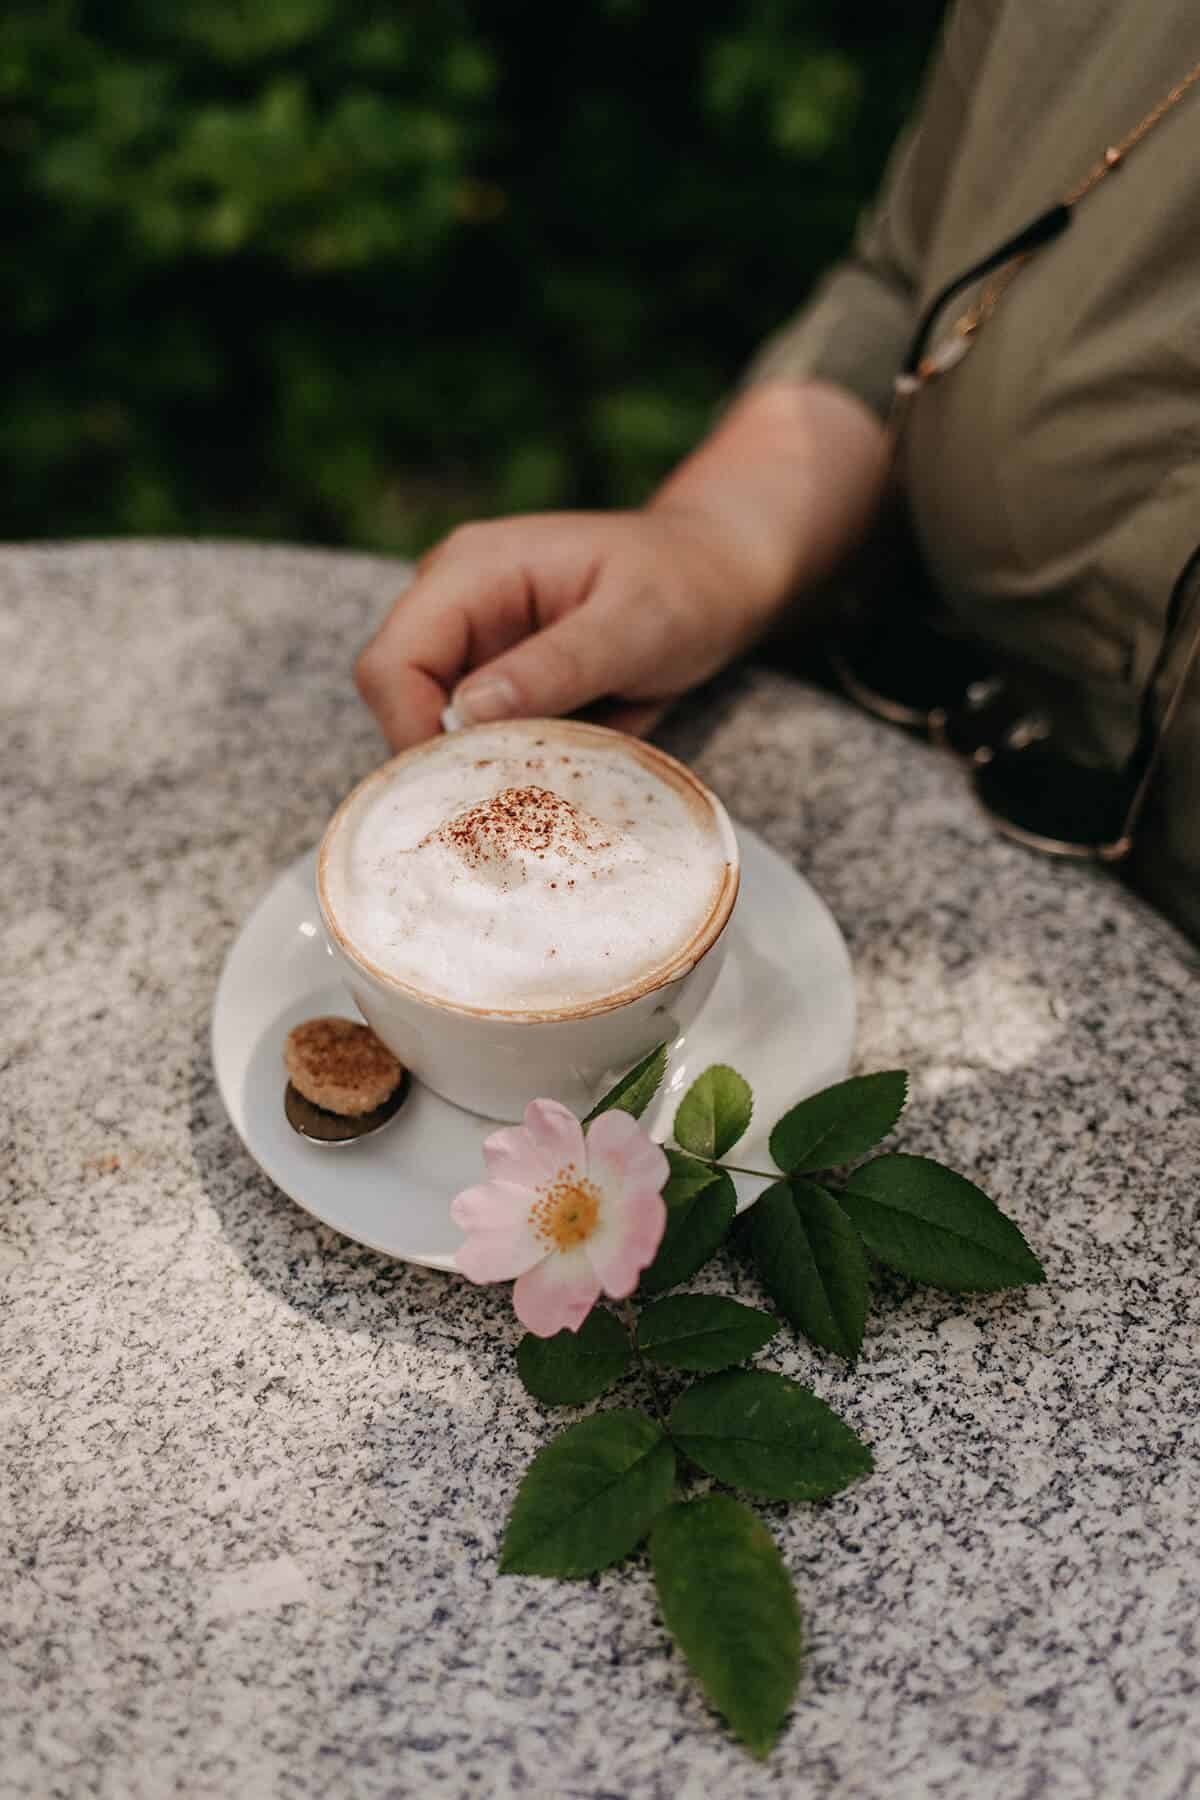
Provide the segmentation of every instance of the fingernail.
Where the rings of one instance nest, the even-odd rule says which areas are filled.
[[[505,677],[489,676],[458,688],[452,696],[451,707],[461,722],[467,724],[491,722],[511,716],[517,707],[517,695],[513,684]]]
[[[440,716],[440,722],[444,733],[452,733],[462,728],[464,721],[453,704],[448,704],[443,710]]]

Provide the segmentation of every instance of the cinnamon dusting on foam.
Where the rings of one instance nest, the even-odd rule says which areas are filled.
[[[436,741],[364,786],[345,810],[322,859],[326,900],[345,937],[374,969],[432,995],[472,1008],[536,1012],[577,1006],[650,979],[705,928],[728,885],[723,839],[708,806],[683,775],[647,762],[634,745],[593,728],[567,727],[553,745],[509,721]]]
[[[604,836],[601,824],[563,797],[538,785],[507,787],[463,810],[420,841],[420,848],[436,839],[459,854],[471,868],[497,863],[515,866],[533,854],[543,859],[548,850],[570,861],[611,847],[611,840]]]

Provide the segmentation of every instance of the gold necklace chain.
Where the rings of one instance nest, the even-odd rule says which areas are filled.
[[[968,349],[971,337],[990,316],[1013,281],[1035,252],[1027,250],[1018,254],[1002,268],[980,297],[955,320],[947,342],[921,359],[916,372],[918,386],[938,376],[954,365]],[[1063,196],[1062,205],[1075,206],[1120,165],[1136,146],[1175,106],[1200,78],[1199,61],[1161,99],[1121,141],[1106,148],[1102,156],[1072,189]]]

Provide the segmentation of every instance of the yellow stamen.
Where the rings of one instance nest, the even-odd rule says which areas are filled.
[[[600,1194],[594,1183],[578,1175],[575,1164],[571,1163],[560,1170],[553,1180],[538,1190],[529,1217],[532,1230],[551,1249],[565,1251],[577,1247],[592,1235],[598,1223]]]

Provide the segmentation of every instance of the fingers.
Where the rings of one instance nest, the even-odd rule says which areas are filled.
[[[509,717],[554,716],[574,712],[598,700],[618,695],[632,699],[669,693],[674,630],[671,615],[655,594],[624,590],[618,568],[603,571],[594,592],[539,631],[534,632],[466,678],[453,692],[453,706],[464,723],[480,723]]]
[[[422,560],[415,579],[360,657],[355,672],[358,686],[394,749],[406,748],[436,733],[448,701],[463,723],[570,713],[602,699],[636,707],[628,728],[643,731],[654,721],[650,711],[696,677],[686,673],[706,633],[705,609],[692,598],[685,606],[670,546],[646,545],[619,516],[547,515],[463,527]]]
[[[452,688],[463,673],[483,658],[508,648],[529,626],[529,602],[521,568],[509,565],[492,568],[471,558],[437,555],[424,560],[411,587],[399,597],[380,630],[363,651],[355,665],[355,681],[394,750],[404,749],[436,733]]]
[[[447,703],[446,690],[436,679],[419,669],[400,665],[392,672],[384,673],[382,666],[364,652],[355,667],[355,680],[360,694],[374,714],[392,750],[398,752],[423,741],[439,732],[442,713]]]

